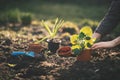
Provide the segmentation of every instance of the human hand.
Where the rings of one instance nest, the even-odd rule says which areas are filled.
[[[118,36],[118,37],[111,41],[104,42],[100,42],[93,44],[94,45],[90,48],[92,49],[105,48],[109,48],[114,47],[120,44],[120,36]]]
[[[92,45],[94,46],[90,47],[94,50],[94,49],[107,48],[115,47],[115,45],[114,41],[108,41],[106,42],[99,42]]]

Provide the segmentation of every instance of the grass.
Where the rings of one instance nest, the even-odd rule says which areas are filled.
[[[108,6],[102,5],[101,6],[99,5],[100,6],[94,5],[83,5],[81,2],[81,5],[79,4],[64,3],[60,3],[46,2],[39,0],[30,0],[26,2],[20,2],[22,3],[18,2],[17,4],[17,2],[9,4],[10,5],[6,5],[5,9],[8,10],[12,9],[17,8],[21,11],[24,12],[28,12],[33,13],[35,18],[39,20],[44,19],[55,19],[57,17],[65,19],[63,20],[75,21],[73,22],[78,22],[83,19],[89,19],[99,21],[102,19],[108,8]]]

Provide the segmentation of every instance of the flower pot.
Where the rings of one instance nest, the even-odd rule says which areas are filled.
[[[59,47],[60,43],[48,42],[48,50],[49,48],[50,52],[55,53],[56,53],[56,52]]]
[[[89,49],[87,49],[83,51],[80,53],[81,54],[77,56],[77,60],[80,61],[89,61],[91,58],[91,51],[93,50]]]
[[[40,53],[41,51],[45,49],[45,47],[44,47],[40,44],[29,44],[28,50],[26,51],[32,51],[36,53]]]
[[[58,50],[60,46],[60,39],[59,41],[56,39],[50,39],[52,40],[47,40],[48,44],[48,49],[49,49],[51,53],[56,53],[57,49]]]
[[[58,55],[64,57],[68,57],[73,56],[72,53],[71,47],[69,46],[64,46],[60,47],[57,51]]]

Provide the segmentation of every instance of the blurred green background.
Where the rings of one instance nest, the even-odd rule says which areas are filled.
[[[100,21],[103,17],[107,10],[111,1],[112,0],[0,0],[0,13],[4,13],[4,12],[12,10],[14,11],[16,9],[20,11],[21,12],[26,13],[30,13],[34,15],[34,18],[39,20],[44,19],[53,19],[57,17],[63,18],[63,19],[71,21],[79,22],[79,20],[84,19],[90,19]]]
[[[112,0],[0,0],[0,26],[1,24],[12,23],[21,23],[26,25],[32,23],[30,22],[34,20],[38,20],[38,21],[43,19],[46,20],[52,20],[58,17],[58,18],[62,18],[66,21],[69,21],[74,22],[83,26],[88,25],[88,26],[97,27],[99,22],[101,21],[104,16],[106,12],[107,12],[109,7]],[[119,29],[118,27],[115,31],[116,34],[119,34]]]

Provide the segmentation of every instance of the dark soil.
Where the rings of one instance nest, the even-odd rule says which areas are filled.
[[[92,52],[92,58],[90,61],[86,62],[77,61],[76,58],[77,57],[61,57],[56,54],[50,55],[46,55],[47,51],[40,53],[38,54],[43,54],[46,56],[44,57],[36,57],[34,58],[26,56],[19,56],[15,57],[10,54],[14,51],[25,51],[28,49],[28,45],[34,41],[33,39],[30,39],[19,36],[14,39],[3,36],[5,35],[0,35],[0,80],[120,80],[120,47],[118,46],[114,48],[110,49],[103,49],[97,50]]]

